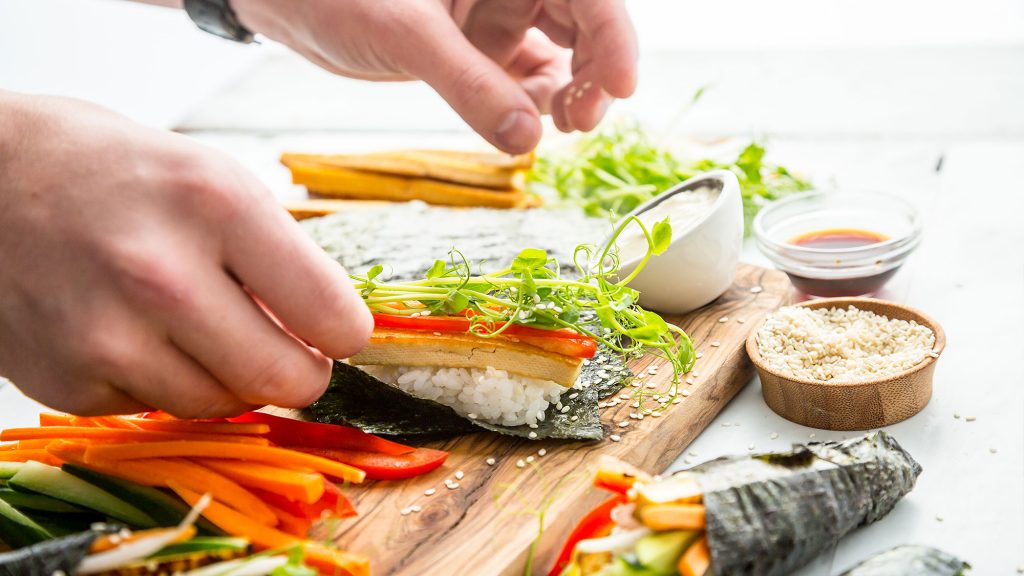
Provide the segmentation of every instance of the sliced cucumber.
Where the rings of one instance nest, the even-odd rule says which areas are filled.
[[[159,526],[151,517],[136,507],[88,482],[52,466],[36,462],[27,462],[8,482],[13,487],[42,494],[99,512],[127,524],[133,528],[151,528]]]
[[[226,537],[196,537],[187,541],[169,545],[149,557],[156,559],[179,555],[223,551],[227,552],[248,553],[250,544],[246,538]]]
[[[53,535],[28,517],[17,510],[5,501],[0,500],[0,540],[14,549],[52,539]]]
[[[56,538],[75,534],[89,530],[94,523],[107,521],[104,516],[92,513],[88,514],[71,514],[35,511],[36,510],[22,510],[24,514]]]
[[[657,574],[675,574],[679,559],[686,550],[699,536],[699,532],[691,530],[674,531],[658,533],[647,536],[637,542],[634,550],[638,562],[648,570]]]
[[[167,527],[175,526],[183,520],[191,508],[179,499],[156,488],[145,486],[83,467],[64,463],[62,470],[119,497],[126,502],[146,512],[151,517],[161,526]],[[197,530],[201,533],[216,536],[224,535],[224,532],[201,516],[196,523]]]
[[[0,462],[0,480],[6,480],[12,477],[22,468],[24,464],[19,462]]]
[[[12,506],[20,510],[26,509],[47,512],[66,513],[75,514],[88,513],[89,511],[69,503],[40,494],[17,491],[10,489],[0,489],[0,499],[5,501]]]

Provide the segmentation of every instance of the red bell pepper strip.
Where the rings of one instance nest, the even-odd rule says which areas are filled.
[[[259,412],[249,412],[228,420],[232,422],[264,423],[270,425],[270,432],[262,436],[279,446],[299,446],[311,448],[355,450],[379,453],[395,456],[412,453],[415,448],[387,440],[361,431],[355,428],[344,426],[300,421]]]
[[[573,357],[589,358],[593,357],[597,349],[596,341],[592,338],[569,329],[541,329],[512,323],[502,331],[502,335],[510,337],[545,350]],[[463,316],[430,316],[414,317],[398,315],[374,314],[375,327],[408,330],[464,333],[470,330],[472,323],[471,319]],[[493,324],[494,331],[503,328],[506,323],[498,322]]]
[[[602,537],[608,535],[614,526],[611,516],[612,509],[628,501],[624,495],[615,495],[599,505],[582,518],[570,534],[548,576],[559,576],[570,562],[576,545],[582,540]]]
[[[288,448],[316,455],[356,467],[364,471],[367,479],[382,480],[396,480],[409,478],[424,474],[440,467],[445,461],[448,456],[447,452],[432,449],[420,448],[411,453],[396,456],[352,450],[326,449],[314,449],[294,446]]]

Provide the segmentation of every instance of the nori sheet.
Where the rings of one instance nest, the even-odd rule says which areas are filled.
[[[94,540],[102,534],[109,531],[116,531],[118,527],[111,527],[107,530],[91,530],[56,539],[50,540],[12,551],[0,554],[0,576],[51,576],[61,570],[64,574],[75,574],[77,567],[88,554]]]
[[[372,434],[403,437],[446,437],[478,432],[482,429],[507,435],[528,438],[532,431],[538,439],[601,440],[604,434],[597,406],[599,400],[617,392],[632,375],[618,356],[600,350],[594,360],[583,367],[578,382],[587,384],[587,388],[566,390],[561,397],[562,406],[569,406],[569,411],[563,414],[551,405],[536,429],[525,426],[503,426],[465,418],[449,407],[436,402],[415,397],[356,368],[340,362],[335,362],[330,385],[324,395],[308,408],[318,422],[350,425]],[[568,398],[574,393],[578,394],[576,398]]]
[[[914,545],[902,545],[876,555],[842,574],[842,576],[960,576],[966,574],[971,567],[968,563],[943,551],[928,546]]]
[[[708,539],[715,576],[768,576],[788,574],[834,544],[853,529],[876,521],[888,513],[913,487],[922,467],[883,430],[864,436],[844,441],[795,445],[790,452],[750,456],[724,457],[704,463],[681,473],[695,475],[704,493]]]

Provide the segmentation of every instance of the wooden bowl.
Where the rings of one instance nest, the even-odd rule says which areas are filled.
[[[931,399],[933,375],[937,358],[931,356],[908,370],[879,379],[838,383],[801,379],[768,367],[759,353],[757,336],[760,324],[747,338],[746,351],[759,372],[764,400],[771,409],[788,420],[811,427],[832,430],[863,430],[885,426],[904,420],[918,413]],[[796,305],[813,309],[853,306],[895,319],[912,320],[932,330],[935,336],[934,352],[941,354],[946,344],[945,334],[940,325],[924,314],[912,308],[888,301],[870,298],[827,298],[804,302]]]

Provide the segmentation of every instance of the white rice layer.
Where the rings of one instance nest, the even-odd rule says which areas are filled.
[[[461,415],[495,424],[510,426],[531,425],[544,420],[544,413],[550,405],[557,403],[564,388],[553,381],[522,377],[491,367],[480,369],[367,365],[357,367],[385,383],[391,384],[414,396],[443,404],[452,408]]]

